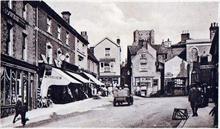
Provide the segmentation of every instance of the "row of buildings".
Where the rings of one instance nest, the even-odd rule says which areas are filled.
[[[189,32],[185,31],[181,34],[181,40],[177,43],[173,43],[168,39],[159,44],[156,44],[154,38],[154,30],[138,30],[134,31],[134,41],[132,45],[127,47],[127,60],[126,64],[122,68],[122,75],[123,83],[128,85],[130,88],[132,93],[142,96],[167,95],[187,95],[189,89],[191,85],[196,83],[200,85],[203,91],[207,97],[211,97],[216,89],[218,85],[217,79],[216,78],[218,73],[217,71],[218,65],[216,65],[218,60],[217,50],[218,46],[218,33],[219,29],[217,23],[212,23],[209,29],[210,31],[210,39],[195,39],[191,38]]]
[[[1,117],[4,117],[13,113],[14,106],[19,96],[22,96],[22,102],[27,104],[29,110],[36,108],[40,98],[49,97],[56,103],[65,103],[90,97],[98,93],[96,92],[105,90],[102,81],[106,80],[105,84],[115,82],[113,83],[120,86],[120,54],[121,50],[120,45],[120,40],[118,39],[116,44],[106,37],[99,43],[95,47],[89,48],[88,36],[86,31],[79,33],[70,25],[70,19],[71,13],[67,11],[62,11],[62,17],[43,1],[15,1],[9,0],[7,1],[1,1],[1,93]],[[109,46],[109,43],[117,47],[116,48]],[[114,75],[113,79],[108,75]],[[98,78],[100,73],[101,82]],[[117,53],[114,58],[111,56]],[[111,51],[115,51],[115,53],[111,53]],[[98,51],[95,54],[94,51]]]

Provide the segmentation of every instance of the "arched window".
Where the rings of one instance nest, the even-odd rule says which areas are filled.
[[[57,60],[60,60],[60,58],[62,54],[62,51],[59,47],[57,50]]]
[[[191,52],[192,56],[192,62],[197,62],[198,60],[198,50],[196,48],[192,48]]]
[[[47,61],[49,64],[53,64],[53,52],[51,43],[47,43],[46,46],[46,55]]]
[[[70,56],[67,52],[66,55],[64,56],[66,56],[65,60],[66,62],[70,62]]]

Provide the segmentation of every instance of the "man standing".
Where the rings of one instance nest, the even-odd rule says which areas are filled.
[[[189,92],[189,100],[193,113],[192,117],[193,116],[198,116],[198,113],[197,112],[199,104],[201,99],[201,95],[199,90],[198,89],[196,84],[192,85],[192,86]]]

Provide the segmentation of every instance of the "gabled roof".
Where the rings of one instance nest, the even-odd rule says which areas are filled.
[[[109,41],[118,47],[120,47],[120,45],[114,42],[107,37],[106,37],[103,39],[94,46],[95,47],[101,43],[105,40],[108,40]]]

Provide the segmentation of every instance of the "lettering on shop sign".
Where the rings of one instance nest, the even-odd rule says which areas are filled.
[[[25,24],[26,22],[16,14],[10,9],[5,7],[2,7],[2,11],[5,15],[9,17],[15,21],[20,25],[23,27],[25,27]]]
[[[58,79],[62,79],[62,77],[58,76],[49,76],[45,75],[45,78]]]

